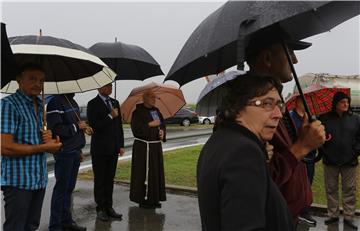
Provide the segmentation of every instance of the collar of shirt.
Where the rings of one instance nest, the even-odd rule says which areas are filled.
[[[101,99],[102,99],[105,104],[106,105],[107,105],[106,100],[109,99],[110,106],[114,106],[112,104],[112,102],[109,96],[104,96],[100,94],[98,94]]]
[[[22,98],[27,102],[31,104],[33,104],[33,102],[32,98],[31,98],[23,93],[18,89],[16,92],[17,95]],[[39,106],[42,105],[42,100],[38,97],[36,97],[36,100]]]

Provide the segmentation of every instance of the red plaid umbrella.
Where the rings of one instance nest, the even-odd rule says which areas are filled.
[[[320,115],[331,111],[332,107],[332,100],[335,93],[339,91],[343,92],[349,96],[350,96],[350,88],[340,87],[328,87],[317,84],[313,84],[303,90],[303,92],[312,115]],[[297,91],[286,101],[286,105],[289,110],[293,110],[295,107],[296,98],[300,95]]]

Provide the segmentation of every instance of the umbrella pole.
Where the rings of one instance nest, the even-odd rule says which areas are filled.
[[[116,99],[117,94],[117,90],[116,77],[114,83],[115,81],[114,86],[115,84],[114,88],[115,86],[114,94],[114,98],[116,101],[117,97]],[[115,62],[116,67],[115,69],[116,71],[118,67],[117,66],[117,62]],[[115,37],[115,42],[117,42],[117,37]]]
[[[296,72],[293,64],[287,47],[285,44],[284,39],[281,43],[285,53],[287,57],[288,63],[291,69],[296,85],[298,89],[299,95],[303,102],[305,111],[308,116],[310,122],[314,121],[315,120],[316,120],[315,114],[313,117],[311,114],[308,106],[304,95],[302,89]]]
[[[307,113],[309,120],[309,122],[315,121],[316,119],[316,115],[311,116],[309,108],[306,102],[305,96],[304,95],[299,81],[293,64],[291,60],[291,59],[287,46],[286,46],[284,41],[281,42],[283,43],[281,43],[287,57],[288,62],[294,77],[297,88],[298,88],[299,94],[303,102],[305,111]],[[318,149],[318,153],[317,155],[312,162],[315,163],[321,160],[322,157],[324,152],[325,152],[323,146],[320,146]]]
[[[42,101],[43,117],[43,129],[44,131],[47,130],[47,124],[46,117],[45,102],[44,88],[43,86],[42,93]]]
[[[117,92],[117,86],[116,81],[115,79],[114,88],[114,97],[116,100]]]

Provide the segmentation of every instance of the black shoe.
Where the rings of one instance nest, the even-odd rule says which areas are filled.
[[[161,202],[160,204],[159,202],[153,205],[157,208],[161,208],[162,207]]]
[[[338,217],[331,217],[327,219],[326,219],[324,223],[326,224],[324,225],[329,225],[335,223],[336,223],[340,220],[339,219]]]
[[[107,210],[107,215],[112,218],[121,219],[122,219],[122,214],[117,213],[113,208],[111,208]]]
[[[77,225],[75,222],[70,222],[72,223],[63,224],[62,227],[64,230],[71,231],[86,231],[87,229],[88,228]]]
[[[98,219],[102,221],[109,221],[109,217],[107,213],[105,211],[101,210],[97,212],[97,219]]]
[[[356,230],[358,229],[357,225],[355,225],[354,221],[349,219],[344,219],[344,224],[353,229]]]
[[[298,217],[299,221],[305,224],[312,226],[316,226],[316,222],[317,223],[315,219],[308,213],[304,213],[302,214]]]

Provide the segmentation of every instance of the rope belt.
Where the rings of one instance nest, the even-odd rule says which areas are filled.
[[[161,142],[160,140],[154,141],[149,141],[134,137],[136,138],[133,139],[146,143],[146,171],[145,186],[146,184],[145,199],[149,198],[148,197],[148,179],[149,163],[149,156],[150,148],[150,144],[158,143],[162,143]]]

